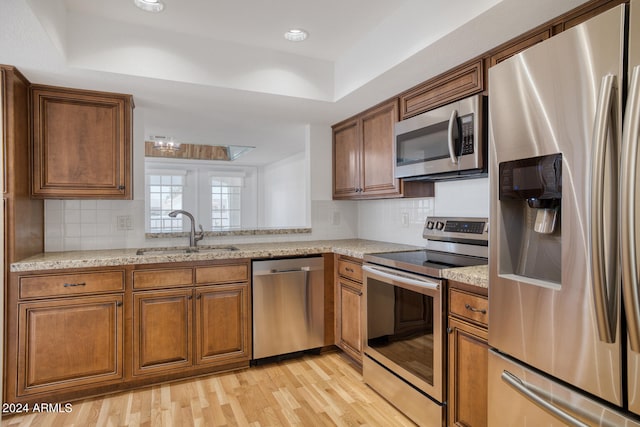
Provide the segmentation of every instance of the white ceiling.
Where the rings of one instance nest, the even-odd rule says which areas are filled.
[[[306,125],[329,125],[424,81],[584,2],[584,0],[536,0],[393,0],[163,0],[166,6],[162,13],[147,13],[136,8],[131,0],[0,0],[0,63],[17,66],[32,82],[133,94],[136,105],[136,126],[144,128],[144,135],[170,135],[190,143],[250,145],[259,147],[242,160],[246,163],[268,162],[304,149]],[[283,32],[292,27],[303,28],[311,33],[307,41],[294,44],[283,39]]]

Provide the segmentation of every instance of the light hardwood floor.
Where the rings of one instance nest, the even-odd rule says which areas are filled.
[[[340,353],[328,353],[264,365],[238,371],[160,385],[138,390],[72,403],[71,413],[36,413],[3,418],[2,426],[12,427],[23,426],[128,426],[208,426],[415,426],[411,421],[364,384],[362,377]]]

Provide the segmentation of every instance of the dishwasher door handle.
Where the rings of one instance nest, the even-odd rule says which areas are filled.
[[[279,274],[295,272],[308,272],[312,269],[308,266],[303,267],[291,269],[284,269],[280,270],[276,269],[272,269],[270,270],[270,274]]]

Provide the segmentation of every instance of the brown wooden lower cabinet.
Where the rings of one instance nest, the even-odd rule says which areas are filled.
[[[62,390],[89,384],[113,383],[123,379],[123,294],[116,294],[97,297],[82,297],[23,303],[18,306],[19,318],[18,365],[18,394],[25,395]]]
[[[448,403],[449,411],[449,426],[459,426],[478,427],[487,426],[487,374],[488,354],[487,331],[450,318],[449,323],[449,399]]]
[[[338,282],[339,292],[339,302],[338,311],[339,315],[338,326],[337,343],[339,347],[355,359],[361,363],[362,357],[362,327],[360,315],[362,306],[362,284],[343,279]]]
[[[229,360],[250,358],[250,333],[246,326],[249,318],[249,283],[226,285],[215,285],[177,290],[163,291],[139,292],[134,293],[134,336],[134,375],[156,373],[180,369],[189,368],[193,365],[222,364]]]
[[[487,427],[488,363],[488,345],[487,300],[486,295],[477,295],[466,290],[449,288],[448,346],[448,426],[481,427]]]
[[[221,260],[185,263],[157,264],[12,273],[7,289],[4,403],[62,402],[224,370],[248,367],[251,357],[251,297],[249,260]]]
[[[196,288],[195,332],[196,348],[196,358],[195,363],[200,365],[209,364],[222,364],[229,360],[239,359],[246,360],[251,358],[250,302],[248,283],[228,285],[214,285]]]
[[[133,340],[134,375],[159,372],[184,368],[192,366],[192,289],[183,290],[139,292],[134,293]]]

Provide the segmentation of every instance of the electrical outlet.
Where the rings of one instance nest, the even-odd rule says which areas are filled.
[[[409,215],[407,212],[403,212],[402,214],[401,212],[401,221],[402,227],[408,227],[409,225]]]
[[[132,217],[129,215],[123,215],[121,216],[117,216],[117,230],[121,231],[132,230]]]
[[[340,213],[339,211],[336,211],[332,212],[331,218],[330,220],[332,225],[334,226],[338,226],[340,223]]]

